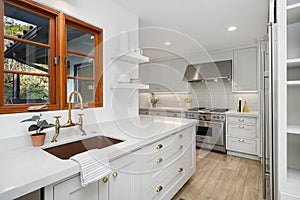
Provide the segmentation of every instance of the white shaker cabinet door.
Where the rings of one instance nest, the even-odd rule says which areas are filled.
[[[84,187],[82,187],[79,176],[76,176],[54,186],[53,191],[53,200],[69,200],[67,199],[74,200],[108,200],[108,185],[107,183],[103,183],[102,180],[92,183]]]
[[[169,70],[170,66],[168,61],[166,62],[146,63],[139,66],[139,77],[145,84],[149,84],[150,86],[150,91],[153,92],[165,92],[170,91],[170,81]]]
[[[258,76],[257,71],[258,73],[257,60],[257,49],[256,47],[252,47],[250,48],[240,49],[234,51],[233,72],[233,91],[236,92],[253,92],[258,90]]]
[[[137,173],[138,167],[139,169],[138,163],[139,165],[138,158],[138,153],[134,152],[127,155],[117,159],[111,162],[111,167],[112,171],[109,182],[109,199],[112,200],[120,200],[124,199],[133,200],[138,200],[142,199],[140,191],[141,191],[140,186],[141,186],[139,173]]]
[[[188,82],[183,80],[184,75],[186,68],[188,64],[186,60],[184,59],[177,59],[170,61],[171,66],[170,69],[170,84],[172,92],[188,92]]]

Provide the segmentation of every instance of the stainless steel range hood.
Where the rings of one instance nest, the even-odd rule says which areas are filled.
[[[206,81],[220,79],[231,80],[232,74],[232,60],[224,60],[226,61],[221,61],[205,63],[197,64],[192,64],[187,66],[184,76],[184,80],[190,82],[202,81]]]

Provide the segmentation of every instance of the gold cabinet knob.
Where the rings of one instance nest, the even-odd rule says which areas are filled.
[[[118,175],[117,171],[116,173],[115,171],[112,175],[114,179],[116,179]]]
[[[158,148],[158,150],[164,147],[163,146],[162,144],[158,144],[156,147],[157,150]]]
[[[178,138],[182,138],[183,136],[184,135],[180,134],[179,133]]]
[[[244,128],[244,125],[240,125],[239,128],[242,129]]]
[[[244,122],[244,119],[242,118],[239,119],[240,122]]]
[[[245,142],[245,140],[243,139],[239,139],[239,142]]]
[[[163,189],[163,185],[162,187],[161,185],[157,187],[156,190],[157,193],[162,191]]]
[[[179,168],[178,171],[180,174],[183,170],[183,168]]]
[[[158,158],[156,161],[158,165],[160,163],[164,160],[162,158]]]
[[[184,147],[182,145],[179,145],[178,149],[180,150]]]
[[[109,179],[107,178],[109,177],[104,177],[103,180],[104,183],[107,183]]]

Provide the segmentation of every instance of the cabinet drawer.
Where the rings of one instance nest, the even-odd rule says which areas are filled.
[[[153,155],[148,155],[148,158],[145,164],[145,168],[149,170],[159,170],[169,165],[177,159],[184,153],[184,143],[176,142],[178,143],[174,143],[172,147],[166,149],[160,153]]]
[[[227,139],[227,149],[239,152],[253,154],[257,154],[257,144],[256,140],[247,139],[241,138],[232,137],[228,136]]]
[[[170,135],[172,136],[169,136],[163,139],[153,143],[147,146],[146,147],[147,153],[151,153],[160,152],[164,150],[174,143],[175,141],[175,135]]]
[[[167,167],[166,168],[155,173],[155,172],[151,174],[146,175],[142,178],[146,181],[142,181],[143,183],[143,191],[145,191],[145,199],[152,199],[150,200],[159,199],[164,199],[164,197],[170,190],[175,185],[179,185],[184,183],[185,182],[185,178],[186,170],[184,167],[185,165],[185,161],[182,156],[181,158],[177,160]]]
[[[167,116],[170,117],[175,117],[179,118],[184,117],[184,113],[178,112],[167,112]]]
[[[167,115],[166,111],[161,111],[155,110],[157,111],[153,110],[150,110],[149,113],[151,115],[162,116],[166,116]]]
[[[256,118],[248,117],[241,117],[243,116],[239,117],[233,117],[229,116],[228,118],[228,122],[235,123],[247,124],[256,125]]]
[[[186,147],[185,135],[183,131],[178,133],[170,136],[152,144],[147,146],[144,150],[144,154],[146,158],[145,161],[144,166],[148,169],[146,170],[151,170],[161,168],[166,166],[169,162],[173,162],[174,159],[181,155],[184,151]]]
[[[256,126],[252,125],[248,125],[232,124],[229,123],[227,129],[227,135],[235,137],[244,138],[255,139],[257,137],[257,133]]]
[[[149,115],[149,110],[141,110],[140,108],[139,113],[140,114],[145,115]]]

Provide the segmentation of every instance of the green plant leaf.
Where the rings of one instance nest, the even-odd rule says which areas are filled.
[[[31,131],[35,131],[39,129],[39,127],[38,126],[34,124],[34,125],[29,126],[28,131],[30,132]]]
[[[49,123],[45,120],[42,120],[37,122],[37,126],[42,127],[49,125],[47,124]]]
[[[50,128],[56,126],[54,124],[50,124],[45,120],[41,120],[43,121],[39,121],[37,124],[37,125],[39,128],[39,132],[47,128]]]
[[[21,121],[21,123],[24,122],[33,121],[37,121],[41,118],[39,117],[41,116],[36,115],[32,116],[32,118],[29,118]]]

